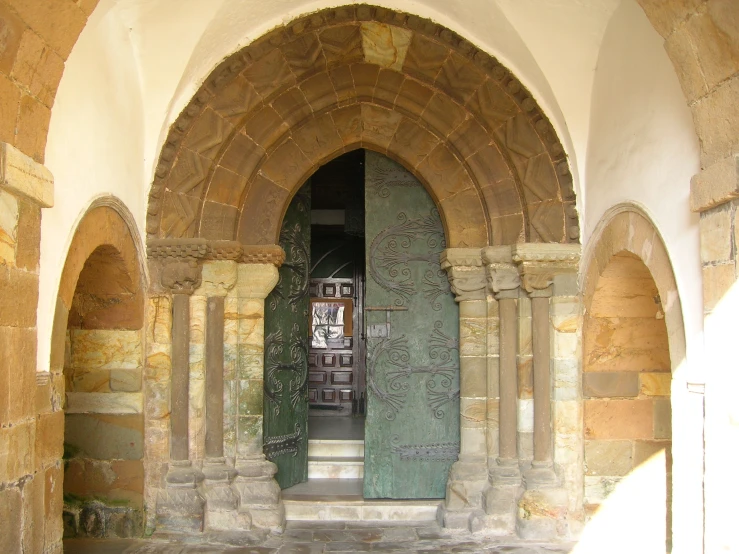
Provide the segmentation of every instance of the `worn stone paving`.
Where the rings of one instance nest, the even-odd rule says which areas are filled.
[[[570,552],[573,545],[564,543],[546,544],[499,537],[492,538],[450,532],[430,524],[372,526],[365,524],[333,522],[289,522],[283,535],[271,535],[261,540],[249,535],[221,535],[212,539],[231,544],[218,544],[188,543],[176,540],[146,539],[117,539],[107,540],[85,539],[70,539],[64,541],[64,554],[198,554],[213,553],[236,554],[304,554],[356,552],[413,553],[435,552],[468,553],[541,554],[550,553],[562,554]]]

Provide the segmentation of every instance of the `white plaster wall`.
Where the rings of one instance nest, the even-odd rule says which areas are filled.
[[[70,55],[53,106],[47,143],[45,164],[53,173],[55,180],[55,206],[42,212],[37,368],[43,372],[49,369],[51,333],[56,298],[63,267],[74,232],[83,214],[94,199],[104,195],[114,195],[129,208],[139,228],[144,229],[146,197],[143,176],[143,108],[137,63],[134,57],[128,29],[122,25],[115,9],[110,9],[110,2],[102,2],[99,10],[93,14]]]
[[[663,48],[663,41],[634,0],[624,0],[614,13],[603,40],[594,81],[586,166],[583,223],[583,243],[590,249],[595,226],[613,206],[624,203],[636,204],[650,217],[665,242],[675,275],[682,306],[686,337],[687,360],[674,360],[672,392],[673,458],[673,522],[674,552],[702,552],[702,396],[688,392],[687,382],[701,381],[703,342],[702,284],[700,261],[698,217],[689,210],[690,178],[699,171],[699,146],[688,107],[671,63]],[[659,543],[664,538],[658,532],[660,521],[650,524],[633,509],[634,496],[627,496],[631,501],[604,513],[587,527],[579,547],[584,551],[621,552],[632,549],[635,541],[639,544]],[[632,529],[635,534],[613,533],[616,529]],[[640,528],[645,536],[634,536]]]

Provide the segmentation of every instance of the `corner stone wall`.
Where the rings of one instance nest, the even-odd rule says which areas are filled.
[[[0,538],[0,551],[10,553],[23,552],[61,552],[62,525],[61,520],[62,499],[61,488],[57,486],[62,477],[62,453],[60,437],[63,432],[63,417],[61,399],[54,395],[48,378],[38,378],[36,371],[36,309],[37,305],[41,208],[51,206],[53,195],[53,179],[48,171],[10,145],[0,143],[0,350],[0,487],[0,518],[3,528]]]

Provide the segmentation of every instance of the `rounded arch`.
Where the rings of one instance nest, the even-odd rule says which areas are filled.
[[[52,331],[51,356],[51,371],[62,371],[64,360],[65,338],[70,313],[79,279],[87,262],[96,251],[110,254],[114,253],[119,268],[126,271],[128,280],[128,288],[133,296],[132,302],[141,304],[141,318],[143,322],[143,301],[147,278],[143,253],[133,217],[125,206],[114,197],[103,197],[95,200],[85,212],[74,233],[63,268],[57,295]]]
[[[505,67],[461,37],[434,23],[408,14],[370,6],[345,6],[305,16],[273,31],[233,55],[217,67],[173,125],[161,153],[149,199],[147,228],[148,238],[184,238],[237,239],[246,244],[274,244],[282,214],[295,188],[323,162],[346,150],[366,146],[400,160],[427,186],[444,219],[450,246],[480,246],[521,241],[560,242],[578,241],[579,230],[572,179],[563,149],[553,127],[530,94]]]
[[[639,259],[648,270],[657,287],[664,314],[670,353],[670,364],[673,372],[686,358],[686,344],[682,308],[674,272],[664,241],[649,217],[639,207],[629,204],[623,204],[611,208],[599,222],[586,250],[583,260],[583,281],[581,286],[586,314],[590,312],[599,278],[613,258],[619,253],[626,252]]]

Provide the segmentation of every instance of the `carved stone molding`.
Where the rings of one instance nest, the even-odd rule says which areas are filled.
[[[518,268],[512,261],[512,251],[510,246],[497,246],[483,249],[482,254],[482,259],[486,266],[488,287],[493,294],[499,299],[505,297],[512,297],[517,295],[517,290],[521,285],[521,280]]]
[[[285,260],[285,253],[279,245],[245,245],[241,247],[243,251],[241,259],[241,263],[252,264],[272,264],[279,268]]]
[[[279,245],[242,245],[239,241],[201,239],[197,238],[175,239],[156,239],[150,240],[147,249],[147,254],[150,259],[161,260],[175,259],[192,260],[230,260],[250,264],[272,264],[278,267],[282,264],[286,255]]]
[[[181,261],[174,260],[163,263],[160,272],[160,282],[163,288],[170,291],[174,294],[185,294],[190,295],[199,287],[202,281],[202,265],[198,263],[195,259],[185,259]]]
[[[574,244],[541,244],[525,243],[512,246],[512,259],[519,267],[521,278],[522,286],[530,296],[550,296],[554,277],[557,275],[577,272],[581,254],[581,246]]]
[[[477,248],[451,248],[443,251],[440,258],[442,269],[446,270],[450,283],[451,288],[457,302],[466,301],[484,300],[486,295],[486,284],[485,271],[482,265],[481,250]]]

